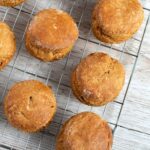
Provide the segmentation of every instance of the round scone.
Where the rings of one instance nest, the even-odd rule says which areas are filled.
[[[16,50],[16,44],[15,37],[9,26],[5,23],[4,22],[0,22],[0,70],[2,69],[9,63],[13,56]]]
[[[52,91],[49,87],[38,81],[34,80],[26,80],[28,81],[23,81],[15,84],[9,91],[6,97],[5,96],[4,107],[5,113],[8,120],[13,126],[27,132],[35,132],[47,126],[52,119],[55,113],[56,109],[56,101],[54,95]]]
[[[137,32],[143,21],[144,17],[144,12],[141,5],[138,0],[100,0],[96,5],[93,12],[92,19],[92,27],[94,35],[101,41],[103,42],[110,43],[119,43],[124,41],[127,40],[133,36],[133,34]]]
[[[76,115],[70,118],[63,126],[58,136],[56,144],[56,150],[110,150],[112,146],[112,132],[110,128],[106,122],[100,118],[97,114],[90,112],[83,112],[81,113]]]
[[[73,92],[78,99],[82,102],[88,105],[98,106],[106,104],[109,102],[113,101],[119,94],[123,86],[125,78],[125,73],[123,65],[117,61],[118,60],[112,58],[108,55],[104,53],[97,52],[89,55],[80,62],[75,69],[72,74],[72,81],[71,81]]]
[[[70,15],[60,10],[52,9],[46,9],[41,11],[34,17],[29,26],[26,33],[26,47],[31,54],[36,57],[44,61],[53,61],[62,58],[69,53],[78,37],[78,29],[76,24]]]
[[[26,0],[0,0],[0,5],[3,6],[15,6],[20,4],[21,3],[25,1]]]

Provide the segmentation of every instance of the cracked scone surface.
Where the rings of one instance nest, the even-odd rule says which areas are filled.
[[[20,4],[26,0],[0,0],[0,5],[3,6],[15,6]]]
[[[83,112],[72,117],[63,125],[61,130],[58,136],[56,144],[56,150],[110,150],[112,145],[112,132],[110,128],[107,123],[94,113],[90,112]]]
[[[144,12],[141,5],[138,0],[100,0],[96,5],[93,11],[92,20],[92,27],[94,35],[95,35],[100,41],[108,43],[119,43],[124,41],[127,40],[133,36],[133,34],[137,32],[143,21],[144,17]]]
[[[65,12],[61,11],[62,10],[50,9],[45,9],[36,14],[30,23],[26,33],[26,47],[29,52],[34,56],[44,61],[53,61],[59,59],[63,57],[69,53],[78,37],[78,29],[76,24],[71,16]]]
[[[123,86],[125,78],[125,72],[124,68],[122,64],[117,61],[119,60],[114,59],[108,55],[104,53],[97,52],[89,55],[80,62],[74,70],[72,74],[72,76],[71,83],[73,92],[78,99],[82,102],[88,105],[98,106],[106,104],[109,102],[113,101],[119,94]]]
[[[56,102],[52,89],[40,82],[35,80],[26,80],[28,81],[23,81],[15,84],[9,91],[5,98],[4,105],[5,113],[8,120],[13,126],[27,132],[35,132],[47,126],[52,119],[55,113],[56,109]]]
[[[5,23],[4,22],[0,22],[0,70],[2,69],[9,63],[13,56],[16,50],[16,43],[14,34],[11,30],[9,26]]]

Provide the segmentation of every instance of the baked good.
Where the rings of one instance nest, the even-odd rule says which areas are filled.
[[[26,33],[26,47],[29,52],[34,56],[44,61],[53,61],[61,58],[65,56],[69,53],[78,37],[78,31],[77,26],[71,16],[65,12],[61,11],[62,10],[50,9],[46,9],[41,11],[34,17],[29,26]]]
[[[123,65],[120,63],[115,59],[104,53],[97,52],[89,55],[80,62],[74,70],[72,74],[72,78],[71,83],[73,92],[78,99],[82,102],[88,105],[97,106],[103,105],[114,100],[117,97],[121,90],[123,86],[125,78],[125,73]]]
[[[54,95],[52,91],[49,87],[38,81],[34,80],[26,80],[28,81],[23,81],[15,84],[9,91],[6,97],[5,96],[4,107],[5,113],[8,120],[13,126],[27,132],[35,132],[47,126],[52,119],[55,113],[56,109],[56,101]]]
[[[110,150],[112,145],[112,132],[110,128],[107,123],[94,113],[90,112],[83,112],[81,113],[76,115],[70,118],[63,126],[58,136],[56,144],[56,150]]]
[[[26,0],[0,0],[0,5],[3,6],[15,6],[20,4],[21,3],[25,1]]]
[[[100,41],[108,43],[119,43],[124,41],[127,40],[133,36],[133,34],[137,32],[143,21],[144,17],[144,12],[141,5],[138,0],[100,0],[96,5],[93,12],[92,19],[92,29],[94,34]]]
[[[9,63],[13,56],[15,52],[16,48],[15,36],[14,35],[10,28],[6,23],[2,22],[0,22],[0,70],[2,69]]]

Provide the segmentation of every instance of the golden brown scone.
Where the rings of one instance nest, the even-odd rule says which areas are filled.
[[[47,126],[52,119],[55,113],[56,109],[56,101],[54,95],[52,91],[49,87],[38,81],[34,80],[26,80],[28,81],[23,81],[15,84],[9,91],[6,97],[5,96],[4,107],[6,116],[9,122],[15,127],[27,132],[35,132]]]
[[[80,63],[75,69],[72,74],[72,79],[71,84],[72,82],[72,88],[73,92],[78,99],[82,102],[88,105],[98,106],[106,104],[109,102],[113,101],[119,94],[123,86],[125,78],[125,73],[123,65],[118,62],[117,60],[112,58],[108,55],[104,53],[97,52],[97,53],[90,54],[90,55],[83,59]]]
[[[83,112],[81,113],[76,115],[70,118],[63,126],[58,136],[56,144],[56,150],[110,150],[112,145],[112,132],[110,128],[107,123],[94,113],[90,112]]]
[[[21,3],[25,1],[26,0],[0,0],[0,5],[3,6],[15,6],[20,4]]]
[[[41,11],[34,17],[29,26],[26,33],[26,47],[31,54],[36,57],[44,61],[53,61],[59,59],[63,57],[69,53],[78,37],[78,31],[77,26],[71,16],[65,12],[61,11],[62,10],[50,9],[46,9]]]
[[[137,32],[143,21],[144,17],[144,12],[141,5],[138,0],[100,0],[96,5],[93,12],[92,19],[92,27],[94,35],[101,41],[103,42],[110,43],[119,43],[124,41],[127,40],[133,36],[133,34]]]
[[[15,37],[9,26],[5,23],[4,22],[0,22],[0,70],[2,69],[9,63],[13,56],[16,50],[16,44]]]

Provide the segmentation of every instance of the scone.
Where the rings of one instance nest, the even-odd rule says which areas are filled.
[[[15,84],[9,91],[6,97],[5,96],[4,107],[5,113],[8,120],[13,126],[27,132],[35,132],[47,126],[52,119],[55,113],[56,109],[56,102],[52,89],[40,82],[35,80],[26,80],[28,81],[23,81]]]
[[[63,126],[58,136],[56,144],[56,150],[110,150],[112,146],[112,132],[110,128],[107,123],[94,113],[90,112],[83,112],[81,113],[76,115],[70,118]]]
[[[72,74],[72,78],[71,83],[73,92],[78,99],[82,102],[88,105],[96,106],[100,106],[112,101],[118,96],[123,86],[125,78],[125,73],[123,65],[117,61],[118,60],[112,58],[108,55],[104,53],[97,52],[89,55],[80,62],[74,70]]]
[[[144,17],[144,12],[141,5],[138,0],[100,0],[96,5],[93,12],[92,19],[92,27],[94,35],[101,41],[103,42],[110,43],[119,43],[124,41],[127,40],[133,36],[133,34],[137,32],[143,21]]]
[[[3,6],[15,6],[20,4],[21,3],[25,1],[26,0],[0,0],[0,5]]]
[[[16,50],[16,44],[15,37],[9,26],[5,23],[4,22],[0,22],[0,70],[2,69],[9,63],[13,56]]]
[[[57,60],[64,57],[65,56],[70,52],[74,44],[78,37],[78,29],[76,24],[70,15],[60,10],[52,9],[47,9],[41,11],[34,17],[29,26],[26,33],[26,47],[29,52],[34,56],[44,61],[52,61]]]

